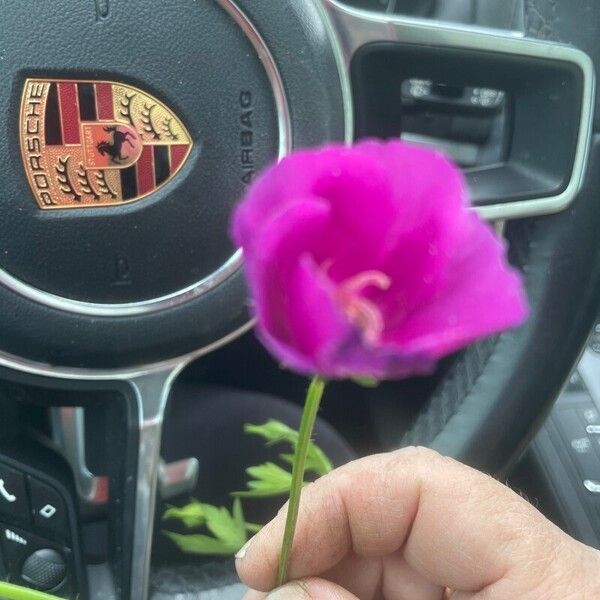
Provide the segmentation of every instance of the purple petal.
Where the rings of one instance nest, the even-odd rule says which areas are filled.
[[[373,377],[380,380],[392,378],[400,378],[412,375],[422,375],[429,374],[435,369],[436,359],[424,353],[410,353],[391,346],[380,346],[374,347],[365,345],[358,331],[351,335],[329,351],[328,355],[323,357],[321,373],[333,378]]]
[[[244,202],[237,206],[232,222],[231,235],[236,244],[246,249],[255,244],[262,231],[268,229],[277,217],[300,198],[325,200],[332,206],[332,226],[326,237],[329,249],[333,251],[353,269],[356,261],[381,252],[385,239],[381,236],[382,226],[393,221],[399,210],[398,201],[394,196],[389,174],[375,158],[354,153],[352,149],[335,145],[316,151],[299,151],[267,169],[255,182],[248,193]],[[334,269],[343,268],[340,262]]]
[[[290,172],[299,173],[312,173],[316,160],[313,154],[300,152],[283,159],[280,163],[271,165],[258,177],[250,188],[244,201],[237,206],[232,220],[231,231],[232,237],[237,245],[246,249],[254,244],[257,235],[273,221],[281,212],[285,211],[288,205],[296,202],[298,198],[306,198],[311,183],[310,178],[294,176],[290,176]]]
[[[289,313],[288,308],[289,294],[281,291],[287,289],[290,275],[297,266],[301,256],[305,254],[307,247],[317,247],[329,220],[329,208],[325,203],[310,200],[304,201],[300,200],[291,204],[273,220],[273,226],[263,230],[262,235],[256,236],[256,244],[244,248],[249,285],[254,302],[254,309],[260,325],[277,338],[286,339],[288,335]]]
[[[397,142],[364,141],[351,148],[337,146],[298,152],[266,170],[251,188],[244,202],[236,209],[231,231],[235,242],[243,247],[247,274],[259,335],[271,352],[282,362],[301,373],[338,377],[369,375],[382,378],[429,372],[440,357],[476,339],[521,322],[528,313],[518,274],[504,264],[503,247],[469,209],[465,185],[461,172],[439,153]]]
[[[303,355],[312,357],[315,363],[312,370],[308,374],[316,372],[329,376],[336,375],[330,369],[326,361],[335,346],[355,336],[355,329],[348,320],[335,299],[335,289],[309,256],[305,254],[291,275],[287,285],[290,293],[288,298],[290,342],[290,346],[300,351]]]
[[[467,189],[461,172],[442,153],[402,142],[392,141],[383,144],[374,140],[368,140],[355,146],[357,152],[376,160],[387,173],[394,191],[394,195],[400,207],[400,212],[396,214],[393,222],[387,225],[394,235],[390,235],[390,242],[401,241],[406,234],[418,231],[426,231],[431,236],[437,238],[442,247],[449,243],[456,243],[463,231],[463,221],[469,205]]]
[[[330,215],[329,207],[324,202],[306,201],[293,203],[273,221],[273,226],[264,231],[259,243],[251,252],[251,260],[247,260],[250,287],[254,298],[254,310],[258,323],[260,336],[264,344],[286,365],[298,371],[309,374],[322,371],[318,356],[324,351],[324,346],[352,334],[354,330],[334,299],[332,286],[305,249],[309,247],[317,248]]]
[[[518,274],[504,263],[504,247],[488,227],[479,221],[474,213],[471,217],[471,234],[449,265],[447,273],[447,285],[426,303],[409,315],[404,322],[385,332],[383,343],[408,351],[426,353],[435,358],[439,358],[475,340],[519,324],[526,318],[528,310]]]
[[[452,255],[471,230],[470,211],[468,207],[466,186],[461,174],[442,154],[397,142],[390,142],[384,145],[371,141],[358,144],[357,151],[376,157],[388,170],[388,177],[392,181],[399,207],[392,220],[382,225],[381,230],[386,231],[388,247],[384,257],[369,266],[385,273],[394,281],[392,287],[384,294],[371,290],[370,297],[377,297],[383,314],[391,327],[404,318],[405,314],[433,295],[446,284],[447,277],[446,268]]]

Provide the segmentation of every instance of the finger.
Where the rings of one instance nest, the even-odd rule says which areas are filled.
[[[311,578],[304,580],[296,581],[275,590],[267,594],[253,591],[249,592],[244,598],[244,600],[351,600],[358,600],[358,597],[334,583],[321,579]]]
[[[411,566],[402,555],[393,555],[383,559],[383,576],[381,584],[382,596],[387,600],[442,600],[444,595],[444,588],[431,582],[422,574]]]
[[[558,542],[546,548],[543,556],[546,560],[536,560],[535,555],[521,557],[522,568],[513,570],[505,577],[477,593],[458,591],[451,596],[451,600],[495,600],[501,598],[517,598],[521,600],[538,600],[542,598],[549,600],[600,598],[600,580],[598,576],[600,569],[600,552],[564,536],[563,543]]]
[[[374,600],[380,597],[379,590],[382,579],[383,569],[382,559],[375,557],[363,557],[351,552],[331,569],[323,573],[322,577],[327,580],[338,584],[362,600]]]
[[[383,557],[401,550],[409,566],[433,584],[469,591],[479,590],[501,578],[519,555],[515,547],[531,552],[533,546],[544,548],[563,535],[521,498],[491,478],[431,451],[413,448],[359,460],[333,472],[304,489],[296,536],[290,559],[289,576],[294,579],[321,574],[331,569],[351,552],[368,557]],[[285,509],[252,540],[243,559],[237,561],[238,573],[254,589],[270,590],[275,584],[278,557],[286,515]],[[536,531],[533,536],[526,533],[531,527]]]
[[[441,600],[443,593],[443,589],[429,581],[407,563],[401,555],[383,558],[363,557],[351,552],[339,563],[322,576],[327,580],[337,583],[363,600],[374,600],[382,597],[388,600]]]

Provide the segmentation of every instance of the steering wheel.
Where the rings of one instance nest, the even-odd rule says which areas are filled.
[[[9,0],[2,5],[4,27],[0,35],[0,212],[0,364],[3,379],[70,396],[69,404],[85,406],[89,394],[115,394],[126,411],[121,422],[125,476],[107,482],[89,472],[81,445],[82,422],[76,409],[57,410],[56,418],[62,437],[56,440],[75,470],[75,487],[82,510],[95,511],[117,493],[120,503],[111,505],[114,582],[90,569],[88,587],[134,600],[147,598],[162,422],[171,387],[184,367],[250,329],[240,253],[230,243],[226,227],[232,206],[262,167],[294,149],[373,134],[392,135],[382,116],[393,116],[392,87],[403,78],[455,78],[452,83],[504,90],[510,107],[504,155],[497,163],[465,170],[477,208],[488,219],[503,223],[513,263],[523,271],[532,314],[524,327],[471,347],[457,357],[407,435],[398,437],[398,444],[426,444],[487,471],[500,473],[518,456],[549,409],[575,361],[595,317],[600,279],[599,209],[600,144],[594,62],[600,55],[598,3],[581,10],[567,0],[526,2],[525,33],[367,11],[333,0],[179,0],[167,3],[132,0],[59,1]]]

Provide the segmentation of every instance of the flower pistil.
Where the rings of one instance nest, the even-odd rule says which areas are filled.
[[[389,276],[379,270],[367,270],[359,273],[345,280],[338,286],[337,293],[338,299],[346,316],[360,331],[366,344],[374,345],[378,343],[384,328],[384,319],[380,310],[374,301],[364,296],[364,292],[368,287],[373,287],[383,291],[387,290],[391,284],[391,280]]]

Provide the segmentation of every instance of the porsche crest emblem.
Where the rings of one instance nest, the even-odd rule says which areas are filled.
[[[177,174],[189,156],[192,146],[191,137],[180,119],[165,105],[150,95],[132,86],[105,81],[38,79],[28,79],[24,85],[20,115],[20,142],[25,171],[38,205],[43,209],[98,207],[136,201],[154,192]]]

